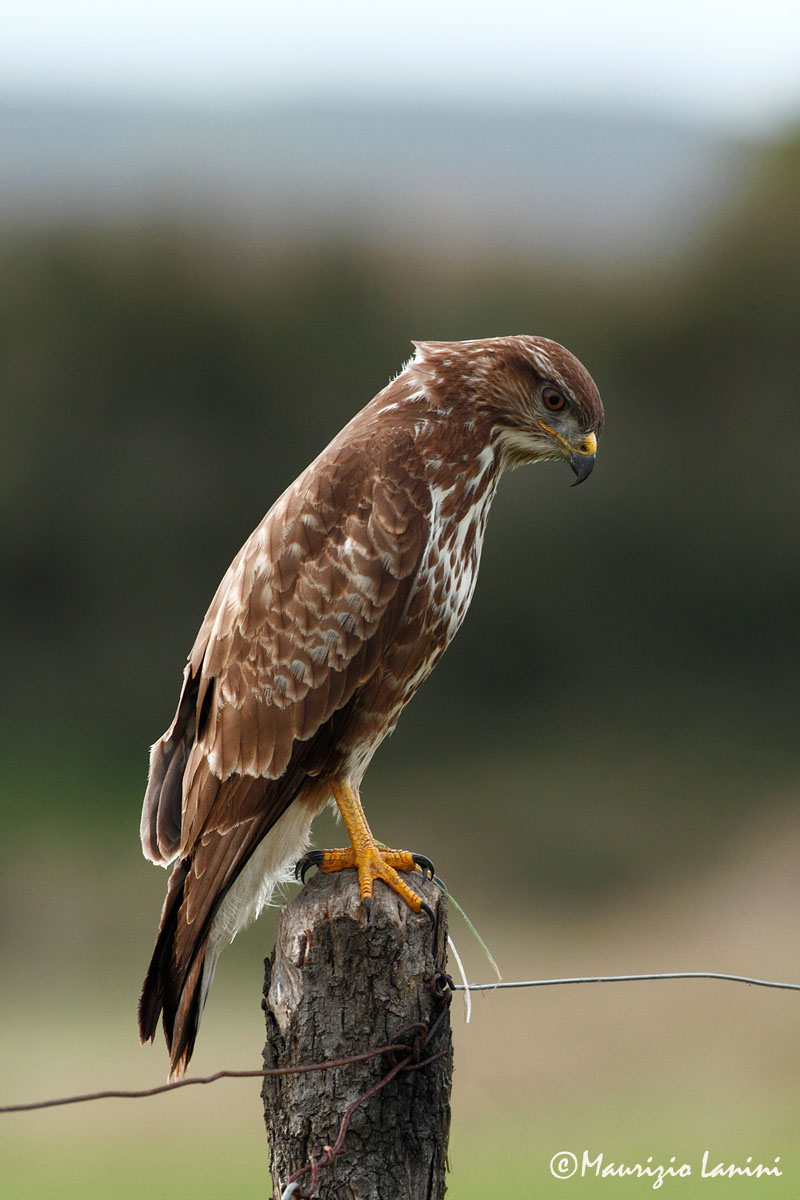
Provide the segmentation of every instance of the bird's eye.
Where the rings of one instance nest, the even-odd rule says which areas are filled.
[[[566,399],[562,393],[557,389],[553,387],[546,387],[542,393],[542,399],[545,406],[549,411],[556,412],[562,410],[566,404]]]

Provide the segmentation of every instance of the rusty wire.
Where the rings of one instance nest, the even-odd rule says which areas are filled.
[[[209,1076],[185,1078],[147,1089],[135,1090],[108,1090],[34,1102],[0,1106],[0,1115],[18,1112],[25,1112],[104,1099],[141,1099],[189,1086],[210,1084],[223,1079],[263,1078],[273,1076],[327,1070],[369,1060],[384,1054],[407,1052],[407,1045],[391,1043],[386,1045],[338,1059],[289,1067],[239,1070],[221,1070]],[[727,981],[768,988],[800,991],[800,984],[762,979],[739,975],[711,972],[686,972],[574,977],[516,981],[499,981],[477,984],[457,984],[439,972],[447,981],[447,992],[464,991],[474,992],[591,983],[610,983],[694,979]]]
[[[377,1048],[326,1061],[255,1070],[221,1070],[210,1076],[182,1079],[148,1089],[134,1090],[109,1090],[60,1098],[0,1107],[0,1114],[30,1111],[110,1098],[129,1099],[145,1098],[188,1086],[209,1084],[224,1078],[263,1078],[335,1069],[371,1060],[380,1056],[388,1056],[391,1066],[384,1076],[353,1101],[344,1112],[336,1139],[332,1146],[324,1145],[322,1154],[317,1157],[311,1156],[307,1163],[292,1173],[282,1194],[287,1200],[308,1200],[316,1194],[320,1171],[333,1165],[344,1151],[346,1135],[353,1113],[387,1085],[401,1072],[421,1069],[450,1053],[450,1047],[423,1057],[425,1050],[435,1038],[448,1010],[452,997],[454,984],[450,976],[438,969],[428,981],[436,1003],[436,1015],[429,1025],[421,1022],[410,1024],[398,1031],[393,1041]],[[310,1191],[306,1191],[299,1185],[300,1178],[311,1172]]]
[[[209,1076],[185,1078],[147,1089],[135,1090],[108,1090],[34,1102],[0,1106],[0,1115],[18,1112],[25,1112],[104,1099],[141,1099],[189,1086],[211,1084],[222,1079],[261,1078],[278,1075],[303,1073],[337,1068],[368,1060],[379,1056],[407,1050],[407,1046],[391,1043],[381,1047],[333,1060],[290,1067],[241,1070],[221,1070]],[[675,972],[667,973],[572,977],[515,981],[499,981],[477,984],[456,984],[451,979],[447,985],[448,992],[463,991],[475,992],[592,983],[610,983],[694,979],[727,981],[774,989],[800,990],[800,984],[762,979],[739,975],[711,972]]]
[[[185,1078],[147,1089],[135,1090],[108,1090],[34,1102],[0,1106],[0,1114],[31,1111],[104,1099],[137,1099],[149,1097],[190,1086],[210,1084],[226,1078],[260,1078],[327,1070],[367,1061],[381,1055],[407,1051],[407,1045],[391,1043],[372,1050],[361,1052],[334,1060],[276,1068],[233,1070],[221,1070],[209,1076]]]

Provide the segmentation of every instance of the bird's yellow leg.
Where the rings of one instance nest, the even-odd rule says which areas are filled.
[[[371,905],[374,880],[380,879],[405,900],[414,912],[426,911],[432,916],[429,907],[399,875],[399,871],[407,872],[421,869],[426,877],[428,870],[433,878],[433,866],[425,857],[408,852],[379,847],[369,828],[358,795],[349,784],[335,779],[331,784],[331,789],[351,840],[351,848],[310,852],[298,865],[298,873],[303,876],[308,865],[315,865],[322,871],[328,873],[355,868],[358,875],[361,896],[368,913]]]

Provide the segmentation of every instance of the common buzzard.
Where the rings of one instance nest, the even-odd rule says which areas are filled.
[[[141,826],[143,854],[157,865],[175,861],[139,1009],[140,1036],[152,1041],[161,1015],[173,1074],[185,1071],[220,951],[261,909],[306,847],[312,818],[330,801],[339,806],[352,846],[307,857],[325,871],[355,867],[367,910],[376,878],[398,892],[417,913],[426,906],[400,873],[432,869],[425,858],[377,846],[359,803],[359,787],[371,758],[460,626],[473,595],[488,511],[503,469],[531,462],[566,458],[580,483],[592,470],[604,413],[596,386],[585,368],[561,345],[544,338],[524,335],[460,342],[419,342],[402,372],[357,414],[274,504],[234,559],[220,584],[190,654],[175,719],[152,749]]]

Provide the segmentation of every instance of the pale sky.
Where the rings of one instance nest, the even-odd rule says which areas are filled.
[[[544,102],[558,108],[595,104],[624,105],[692,116],[738,128],[759,128],[800,113],[800,3],[796,0],[669,0],[668,4],[639,0],[480,0],[287,0],[278,4],[270,0],[92,0],[5,0],[0,17],[0,92],[216,102],[330,96],[492,103]]]

